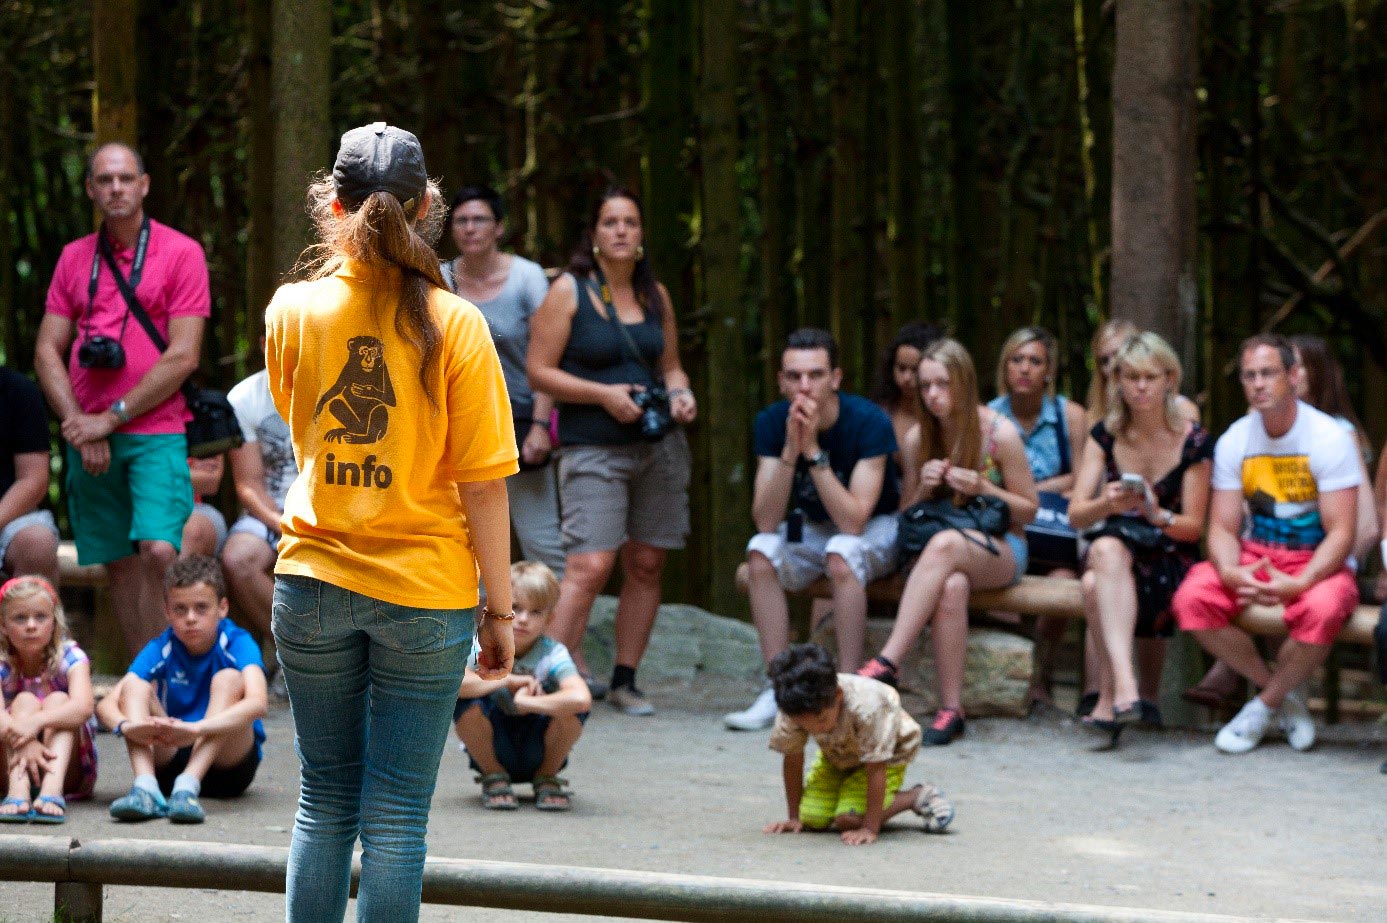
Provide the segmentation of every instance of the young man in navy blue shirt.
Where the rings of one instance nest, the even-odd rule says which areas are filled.
[[[751,512],[758,531],[747,546],[751,609],[766,663],[789,646],[789,621],[786,591],[801,590],[825,573],[833,583],[833,611],[839,669],[851,673],[862,664],[868,583],[890,573],[896,567],[896,514],[899,503],[899,480],[892,458],[898,447],[890,420],[884,410],[863,397],[839,392],[842,376],[835,339],[826,331],[804,327],[789,335],[781,357],[780,386],[784,399],[760,411],[754,423],[754,446],[758,459]],[[733,730],[755,730],[771,726],[777,710],[769,685],[745,711],[728,714],[723,721]]]
[[[228,603],[222,569],[212,557],[195,556],[176,561],[165,573],[165,606],[169,627],[140,652],[117,687],[98,707],[98,716],[106,726],[125,739],[135,779],[131,791],[111,804],[110,813],[116,820],[137,821],[167,816],[174,823],[200,823],[206,818],[198,796],[226,798],[239,796],[250,786],[259,764],[265,734],[261,720],[267,709],[267,687],[259,644],[227,617]]]

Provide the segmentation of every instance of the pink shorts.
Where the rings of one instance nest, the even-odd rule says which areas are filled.
[[[1303,643],[1324,645],[1331,644],[1353,612],[1359,601],[1358,587],[1352,572],[1345,567],[1315,584],[1285,606],[1283,617],[1291,638]],[[1206,561],[1194,566],[1181,584],[1172,601],[1172,609],[1182,629],[1188,631],[1221,629],[1230,625],[1240,608],[1236,595],[1223,584],[1214,565]],[[1313,550],[1290,550],[1244,540],[1239,564],[1246,565],[1265,557],[1278,569],[1293,576],[1298,575],[1313,557]]]

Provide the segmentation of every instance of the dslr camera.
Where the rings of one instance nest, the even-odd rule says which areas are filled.
[[[118,340],[102,335],[94,335],[83,341],[79,347],[78,360],[80,367],[87,369],[119,369],[125,366],[126,358],[122,345]]]
[[[645,390],[632,392],[632,400],[642,412],[638,422],[640,433],[643,439],[653,442],[659,441],[674,428],[674,422],[672,417],[668,392],[663,386],[655,385]]]

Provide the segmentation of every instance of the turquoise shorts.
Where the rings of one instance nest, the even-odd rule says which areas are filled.
[[[80,565],[102,564],[135,554],[140,541],[164,541],[180,549],[183,528],[193,508],[194,499],[188,463],[186,437],[182,434],[115,434],[110,435],[111,463],[105,475],[91,476],[82,466],[80,453],[70,445],[66,449],[68,509]]]

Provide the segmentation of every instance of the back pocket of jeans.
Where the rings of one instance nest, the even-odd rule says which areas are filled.
[[[376,624],[374,640],[390,649],[403,653],[433,653],[443,650],[446,645],[447,635],[446,612],[410,607],[378,600],[372,600]]]
[[[280,574],[275,576],[275,585],[272,610],[272,633],[275,638],[291,644],[309,644],[317,640],[321,634],[321,582],[313,578],[297,575]]]

